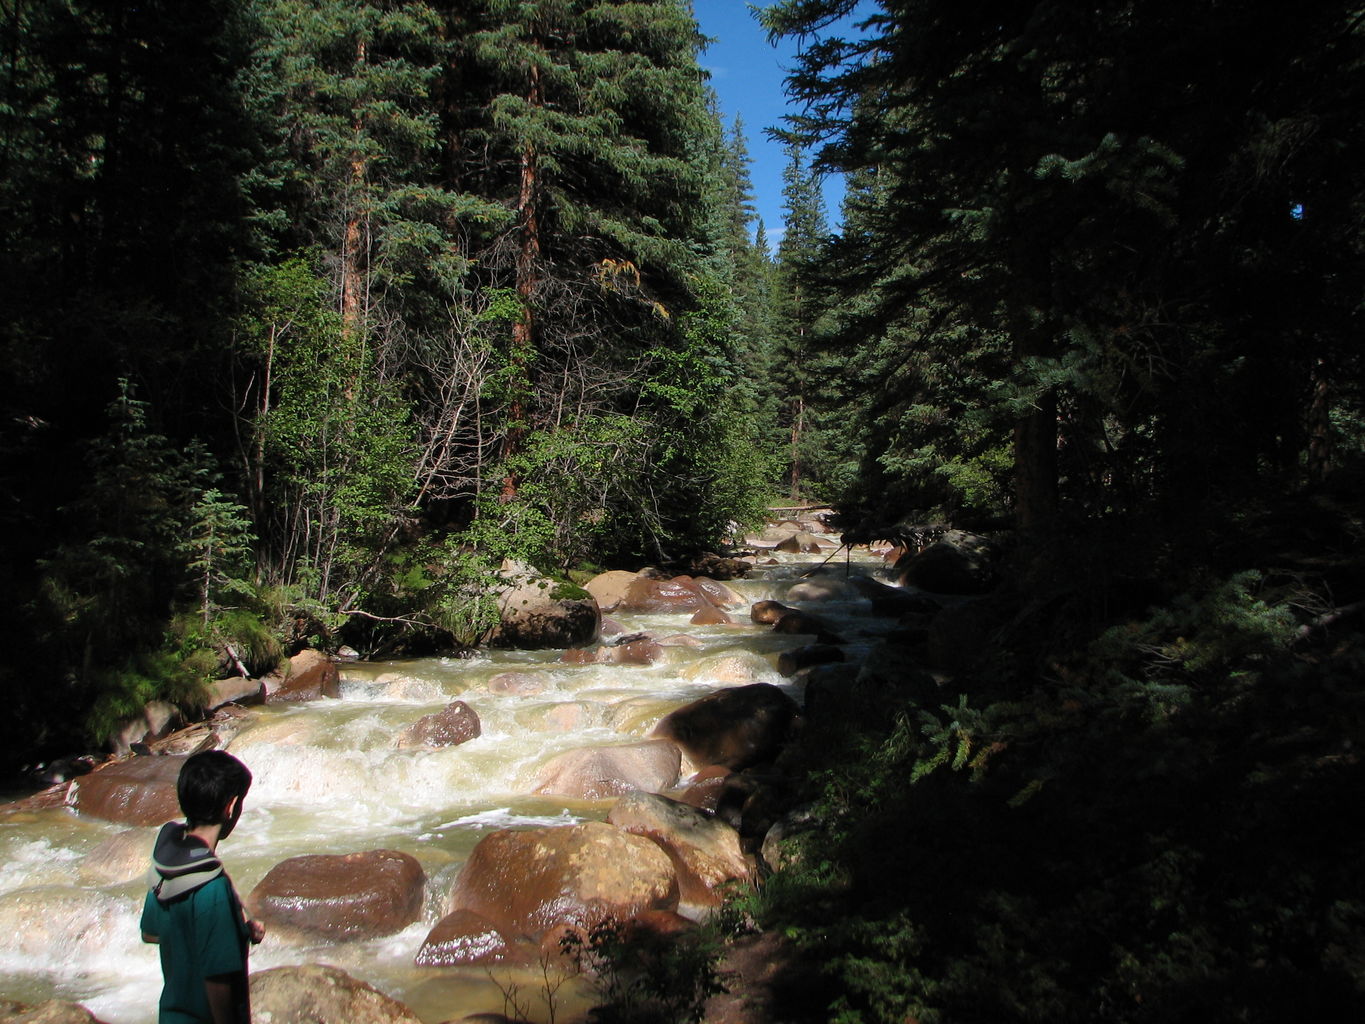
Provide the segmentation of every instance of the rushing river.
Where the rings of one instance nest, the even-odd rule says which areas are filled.
[[[605,817],[612,801],[578,802],[532,795],[538,768],[551,757],[573,748],[635,741],[647,734],[664,714],[724,686],[767,681],[784,687],[800,701],[800,683],[781,677],[774,666],[780,652],[811,642],[811,637],[776,635],[769,626],[750,624],[747,606],[731,611],[736,625],[692,626],[689,614],[612,614],[626,632],[645,631],[670,641],[661,660],[650,666],[562,665],[559,652],[487,651],[470,660],[430,659],[344,665],[341,699],[253,709],[253,721],[228,748],[249,766],[255,778],[239,828],[219,850],[243,896],[276,864],[291,856],[382,849],[405,851],[421,862],[428,880],[424,919],[400,933],[366,942],[302,945],[270,936],[251,954],[252,971],[290,964],[325,963],[337,966],[406,1003],[431,1024],[478,1010],[502,1011],[502,990],[483,968],[418,968],[412,963],[460,867],[477,841],[492,829],[567,824]],[[141,876],[114,882],[92,875],[86,856],[126,828],[56,809],[0,816],[0,998],[32,1003],[55,997],[80,1002],[108,1024],[149,1024],[155,1020],[160,977],[156,948],[139,943],[137,922],[144,890]],[[863,602],[852,591],[816,605],[790,600],[787,592],[812,569],[834,584],[850,571],[873,576],[881,563],[864,554],[818,566],[820,556],[778,555],[775,563],[727,584],[749,602],[771,599],[817,610],[849,639],[850,656],[872,641]],[[469,703],[482,721],[482,735],[462,745],[434,751],[395,748],[401,729],[457,698]],[[527,674],[519,695],[489,690],[489,679],[508,670]],[[144,829],[148,849],[155,829]]]

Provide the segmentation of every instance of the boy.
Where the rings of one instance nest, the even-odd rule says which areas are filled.
[[[190,756],[183,764],[177,782],[177,797],[187,821],[166,823],[156,839],[141,923],[143,941],[159,944],[164,986],[159,1005],[159,1024],[251,1024],[247,978],[247,943],[259,943],[265,934],[263,924],[247,919],[236,893],[215,852],[217,844],[231,833],[241,815],[243,801],[252,781],[246,765],[224,751],[212,750]]]

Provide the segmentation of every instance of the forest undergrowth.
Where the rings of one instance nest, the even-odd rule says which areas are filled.
[[[1132,593],[1153,594],[1153,584],[1108,580],[1106,594],[1085,581],[1054,574],[1049,601],[1008,584],[984,600],[997,625],[974,661],[941,686],[921,670],[864,670],[827,713],[811,717],[797,758],[817,824],[794,839],[783,867],[743,897],[730,915],[782,940],[793,962],[774,982],[774,1019],[868,1023],[1346,1020],[1365,1011],[1365,889],[1359,875],[1365,836],[1357,810],[1365,776],[1365,648],[1359,602],[1365,595],[1359,504],[1341,494],[1247,510],[1195,559],[1150,567],[1163,593],[1149,604],[1134,604]]]

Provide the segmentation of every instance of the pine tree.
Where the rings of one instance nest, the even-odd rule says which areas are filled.
[[[787,463],[790,500],[800,501],[803,482],[811,455],[808,410],[813,382],[812,350],[813,334],[820,307],[812,297],[810,283],[828,233],[827,217],[819,180],[798,145],[787,146],[788,163],[783,175],[784,189],[785,230],[778,248],[777,306],[779,313],[776,377],[782,382],[786,407],[783,419],[789,437]]]
[[[500,489],[505,502],[517,500],[538,469],[522,456],[541,447],[535,436],[590,425],[595,418],[677,416],[677,408],[653,405],[663,393],[648,386],[655,376],[673,374],[671,353],[680,349],[681,317],[698,305],[707,275],[726,272],[697,259],[716,250],[707,169],[718,132],[696,60],[701,39],[687,4],[672,0],[632,3],[512,3],[490,0],[471,14],[475,27],[461,39],[461,97],[447,109],[447,129],[461,139],[451,162],[453,187],[499,201],[508,217],[472,227],[469,252],[477,261],[479,284],[514,296],[519,308],[502,338],[501,414],[504,470]],[[647,453],[633,472],[659,474]],[[659,425],[658,437],[668,436],[674,427]]]
[[[941,360],[956,348],[981,370],[991,406],[1012,418],[1013,508],[1022,527],[1046,534],[1059,513],[1109,517],[1159,509],[1174,522],[1214,498],[1228,499],[1296,476],[1316,358],[1350,362],[1342,338],[1356,298],[1338,290],[1340,268],[1360,265],[1357,151],[1362,130],[1347,106],[1358,93],[1363,29],[1350,4],[1330,4],[1297,21],[1289,42],[1280,11],[1209,2],[1181,7],[1155,1],[1079,12],[1067,4],[992,5],[988,11],[942,3],[883,3],[862,34],[809,46],[792,84],[812,112],[792,128],[810,142],[828,139],[819,157],[827,166],[884,177],[885,192],[865,210],[864,236],[832,249],[829,278],[843,293],[844,331],[901,331],[907,360]],[[767,17],[773,30],[810,31],[852,11],[851,3],[813,1],[778,5]],[[1311,228],[1293,210],[1322,210]],[[1287,360],[1284,338],[1302,341]]]

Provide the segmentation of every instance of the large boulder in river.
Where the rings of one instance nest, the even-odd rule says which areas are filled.
[[[996,559],[995,548],[987,538],[957,530],[949,530],[937,541],[908,561],[900,563],[899,583],[903,586],[914,586],[929,592],[954,595],[972,595],[984,593],[992,588],[995,582],[994,564]]]
[[[485,638],[488,645],[521,649],[544,649],[567,648],[591,643],[596,640],[600,629],[600,611],[593,594],[573,584],[552,580],[525,564],[508,560],[499,572],[504,585],[498,596],[499,622]]]
[[[820,602],[829,601],[843,597],[851,587],[851,581],[823,576],[798,582],[788,589],[786,596],[788,600],[800,602]]]
[[[763,600],[754,603],[751,607],[750,618],[754,623],[765,624],[774,624],[784,615],[795,610],[779,602],[772,600]]]
[[[271,869],[245,900],[253,915],[273,929],[333,939],[363,939],[395,933],[415,922],[421,915],[426,877],[418,861],[408,854],[390,850],[375,850],[342,855],[306,855],[287,859]]]
[[[715,606],[708,604],[694,613],[690,620],[690,624],[699,626],[716,625],[730,625],[735,622],[726,612]]]
[[[421,1024],[421,1018],[407,1006],[338,968],[322,965],[280,967],[253,972],[250,977],[250,994],[253,1020],[281,1024]]]
[[[669,714],[654,729],[652,735],[676,742],[694,766],[720,765],[737,771],[776,757],[794,733],[801,716],[797,703],[779,688],[766,682],[717,691]]]
[[[416,966],[439,966],[517,964],[531,963],[535,958],[535,950],[530,944],[506,935],[485,918],[469,910],[457,910],[438,921],[428,934],[414,960]]]
[[[565,651],[560,660],[566,664],[580,665],[599,664],[634,665],[652,665],[664,656],[663,644],[646,634],[631,634],[619,638],[610,643],[594,648],[576,648]]]
[[[631,582],[617,610],[641,613],[692,613],[712,602],[690,577],[684,576],[663,580],[640,576]]]
[[[625,922],[648,910],[673,910],[678,904],[678,884],[674,867],[656,843],[601,822],[587,822],[577,825],[521,830],[497,830],[481,839],[461,869],[450,894],[448,911],[468,910],[485,919],[505,935],[537,937],[560,925],[588,928],[609,918]]]
[[[801,530],[778,542],[775,546],[775,550],[786,553],[817,553],[822,549],[819,540],[811,533]]]
[[[855,576],[849,581],[859,594],[870,602],[872,615],[897,618],[908,615],[921,615],[929,618],[942,610],[943,605],[927,595],[888,585],[864,576]]]
[[[584,585],[586,590],[591,594],[597,602],[600,610],[604,613],[616,610],[625,598],[630,586],[638,576],[638,573],[621,570],[611,570],[595,576]]]
[[[289,659],[290,670],[286,678],[278,688],[268,692],[266,700],[270,704],[304,702],[327,698],[338,698],[340,694],[340,679],[338,666],[323,652],[307,648]]]
[[[657,792],[673,786],[679,777],[682,753],[675,744],[661,740],[648,740],[624,745],[573,749],[552,758],[544,764],[538,773],[533,793],[588,800],[607,799],[638,790]]]
[[[266,699],[266,686],[262,679],[253,679],[240,676],[233,676],[210,683],[204,709],[211,711],[228,704],[258,704]]]
[[[69,790],[67,800],[79,813],[125,825],[141,826],[160,825],[181,816],[175,787],[184,757],[166,756],[162,757],[137,757],[121,762],[110,763],[75,780]]]
[[[481,735],[481,723],[479,717],[464,701],[455,700],[440,711],[424,716],[403,730],[396,741],[399,749],[415,748],[434,749],[462,744]]]
[[[746,603],[746,599],[724,584],[716,580],[703,576],[691,577],[692,584],[714,605],[723,609],[736,609]],[[689,578],[685,577],[677,577],[684,580]]]
[[[151,701],[145,705],[141,713],[135,717],[126,720],[109,741],[113,755],[121,757],[127,755],[135,744],[145,745],[164,738],[172,733],[182,722],[182,716],[176,707],[164,701]]]
[[[729,824],[692,806],[657,794],[637,792],[622,797],[609,811],[607,822],[626,831],[652,839],[667,853],[678,874],[681,902],[689,904],[714,907],[721,902],[720,888],[727,882],[748,879],[753,866],[742,850],[738,831]]]

